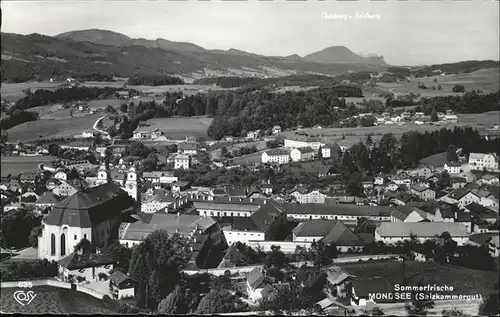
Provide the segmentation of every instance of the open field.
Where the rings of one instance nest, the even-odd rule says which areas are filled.
[[[241,156],[233,158],[232,161],[234,165],[251,165],[255,164],[260,163],[262,159],[262,155],[263,151],[259,151],[248,155]]]
[[[217,86],[209,85],[192,85],[188,84],[186,85],[175,85],[153,86],[139,85],[135,86],[131,85],[127,85],[127,88],[134,89],[142,92],[148,94],[164,94],[162,93],[181,91],[185,94],[194,94],[200,91],[205,92],[209,90],[226,90],[225,88],[221,88]],[[93,87],[116,87],[118,88],[123,87],[126,82],[124,81],[119,81],[115,82],[87,82],[83,83],[84,86]]]
[[[435,166],[444,166],[444,165],[447,161],[447,152],[441,152],[443,153],[438,153],[424,158],[420,160],[420,163],[424,165]]]
[[[176,117],[174,118],[159,118],[151,119],[145,122],[140,122],[149,125],[146,130],[152,130],[157,128],[164,133],[168,139],[183,139],[189,136],[198,136],[207,138],[207,129],[212,119],[210,118],[184,117]],[[137,130],[141,130],[140,126]]]
[[[40,286],[29,289],[35,292],[36,296],[30,304],[26,306],[22,306],[14,299],[13,294],[19,288],[8,288],[2,289],[0,300],[0,311],[7,313],[34,314],[114,314],[114,312],[105,308],[101,301],[89,295],[72,290],[46,286]]]
[[[332,141],[345,146],[350,146],[360,141],[365,139],[367,135],[371,133],[374,140],[378,140],[384,133],[393,133],[396,137],[400,137],[403,133],[411,131],[417,131],[421,132],[439,130],[443,128],[452,129],[456,126],[460,127],[469,126],[478,129],[479,133],[487,134],[487,129],[498,123],[500,111],[494,111],[480,114],[456,114],[460,121],[456,124],[442,125],[417,125],[409,123],[402,125],[383,125],[370,127],[350,128],[334,128],[312,129],[305,129],[302,131],[310,135],[322,137],[327,141]],[[296,130],[282,132],[279,136],[294,137]],[[345,133],[345,139],[342,138]]]
[[[452,91],[455,84],[459,84],[464,85],[466,92],[479,89],[486,93],[492,93],[497,92],[500,84],[500,75],[498,67],[489,69],[482,69],[471,73],[442,75],[427,77],[415,78],[409,83],[378,83],[377,87],[369,88],[363,88],[364,95],[368,98],[374,94],[378,94],[382,91],[391,92],[397,96],[399,94],[419,93],[424,97],[431,97],[451,95],[460,95],[463,93],[456,93]],[[421,89],[417,87],[419,82],[426,85],[429,89]],[[437,90],[437,85],[441,85],[442,90]],[[436,86],[436,90],[432,90],[432,86]]]
[[[29,82],[25,83],[2,83],[0,91],[1,91],[2,99],[9,101],[16,101],[26,96],[22,90],[29,89],[33,92],[38,89],[44,89],[53,90],[57,89],[59,85],[58,83],[42,82]]]
[[[498,281],[498,273],[495,271],[482,271],[453,266],[420,262],[406,261],[406,277],[408,281],[405,285],[427,285],[452,286],[454,290],[448,294],[465,295],[473,295],[480,294],[484,297],[494,288],[494,284]],[[340,265],[341,267],[359,278],[366,278],[381,277],[385,279],[392,285],[400,283],[403,276],[403,262],[382,262],[360,263]]]
[[[1,172],[3,176],[9,174],[16,175],[25,172],[32,171],[38,168],[38,164],[42,163],[47,165],[51,164],[57,160],[57,158],[52,156],[39,156],[35,157],[21,156],[1,156],[0,160],[1,166]]]
[[[78,117],[56,120],[40,120],[23,123],[8,130],[8,140],[13,141],[21,140],[19,141],[33,140],[37,139],[41,136],[45,138],[50,137],[69,137],[83,132],[87,130],[92,130],[93,125],[99,116],[84,116],[82,117]]]

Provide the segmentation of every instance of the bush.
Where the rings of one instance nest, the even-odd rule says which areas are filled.
[[[0,269],[0,277],[1,281],[17,281],[39,279],[44,279],[49,277],[53,277],[57,276],[57,262],[54,261],[50,262],[45,259],[43,260],[37,260],[32,262],[28,261],[20,262],[14,262],[10,264],[7,268]]]
[[[116,305],[117,305],[116,301],[109,296],[108,295],[104,295],[102,299],[102,302],[103,304],[106,308],[115,309]]]

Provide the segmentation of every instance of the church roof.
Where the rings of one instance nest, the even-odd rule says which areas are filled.
[[[84,189],[65,199],[56,205],[48,216],[44,222],[48,225],[57,225],[59,226],[66,225],[74,227],[89,228],[94,224],[99,223],[120,212],[120,208],[124,209],[128,207],[132,204],[132,200],[125,191],[113,183],[107,183],[100,186]],[[101,205],[109,205],[102,209],[95,213],[90,211]],[[105,204],[112,200],[116,200],[111,204]],[[109,208],[112,206],[117,208]]]

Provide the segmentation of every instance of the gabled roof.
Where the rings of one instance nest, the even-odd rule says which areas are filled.
[[[130,278],[130,277],[118,270],[115,270],[109,277],[109,279],[116,283],[118,285],[132,278]]]
[[[285,156],[289,155],[289,151],[285,149],[284,149],[276,148],[278,149],[273,149],[265,151],[265,153],[269,156]]]
[[[488,208],[476,203],[472,203],[464,207],[468,210],[469,210],[472,215],[481,219],[498,219],[498,213],[495,212],[489,209]]]
[[[469,212],[459,211],[458,210],[457,215],[455,221],[458,222],[471,222],[471,214]]]
[[[276,218],[280,217],[284,211],[282,207],[274,203],[268,202],[270,203],[265,204],[252,214],[251,217],[255,224],[262,232],[266,232],[272,224]]]
[[[393,289],[392,285],[383,277],[368,277],[370,278],[365,278],[353,279],[352,283],[355,293],[358,298],[368,298],[369,294],[380,293],[392,293]],[[381,302],[378,299],[377,302]]]
[[[476,243],[480,245],[483,245],[490,242],[491,241],[493,241],[497,247],[500,246],[499,241],[499,232],[489,232],[485,233],[473,234],[469,236],[469,240]]]
[[[498,178],[499,177],[494,175],[488,174],[487,174],[483,176],[482,179],[487,180],[492,180],[496,178],[497,180]]]
[[[306,204],[283,204],[282,207],[288,214],[307,214],[330,215],[339,215],[362,216],[384,216],[389,217],[394,208],[389,206],[363,206],[348,204],[318,204],[308,203]]]
[[[58,196],[49,191],[49,192],[44,193],[37,201],[36,204],[55,204],[59,203],[60,199]]]
[[[411,204],[407,204],[399,207],[390,215],[402,221],[405,221],[411,213],[415,212],[421,217],[424,219],[427,217],[426,212],[416,207]]]
[[[195,143],[190,142],[186,143],[179,143],[178,145],[178,149],[181,150],[185,151],[188,150],[197,150],[197,144]]]
[[[251,288],[254,289],[258,288],[265,280],[265,276],[261,267],[257,267],[248,273],[247,277],[247,281]]]
[[[293,229],[293,233],[297,236],[318,236],[325,237],[332,229],[338,221],[332,220],[307,220],[309,221],[302,222]]]
[[[316,152],[315,150],[310,147],[302,147],[294,149],[297,150],[301,153],[303,154],[306,153],[312,153]]]
[[[470,190],[466,188],[460,188],[453,192],[449,197],[456,200],[459,200],[465,196],[469,193],[471,193],[477,196],[476,194],[475,194]]]
[[[338,246],[358,246],[365,245],[365,242],[357,235],[352,231],[341,221],[337,221],[329,232],[322,240],[324,243],[329,244],[333,243]]]
[[[421,192],[428,190],[433,190],[429,188],[431,187],[429,187],[418,183],[413,185],[412,184],[411,188],[416,191]]]

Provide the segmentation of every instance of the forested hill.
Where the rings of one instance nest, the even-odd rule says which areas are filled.
[[[224,98],[219,101],[215,117],[208,129],[208,135],[218,140],[226,135],[238,136],[257,129],[268,129],[274,125],[279,125],[283,128],[295,127],[301,125],[308,127],[315,125],[328,125],[339,120],[340,113],[335,108],[346,108],[346,102],[342,97],[362,96],[361,89],[357,87],[333,87],[329,88],[322,88],[299,92],[288,92],[281,94],[272,93],[266,90],[237,94],[226,94]],[[350,113],[342,113],[344,117]]]
[[[2,47],[2,81],[21,82],[33,79],[47,79],[52,77],[63,76],[79,77],[85,74],[94,73],[124,77],[129,77],[137,74],[156,75],[161,74],[180,75],[193,78],[203,76],[206,69],[224,74],[236,69],[243,75],[258,74],[264,76],[283,76],[283,74],[297,74],[314,73],[330,75],[336,75],[353,71],[382,71],[383,67],[378,65],[339,63],[325,64],[296,60],[290,60],[284,57],[271,57],[254,54],[240,53],[233,51],[186,50],[169,49],[162,48],[165,46],[150,47],[142,45],[119,46],[107,45],[82,41],[77,41],[63,37],[59,38],[36,34],[25,35],[1,33]]]

